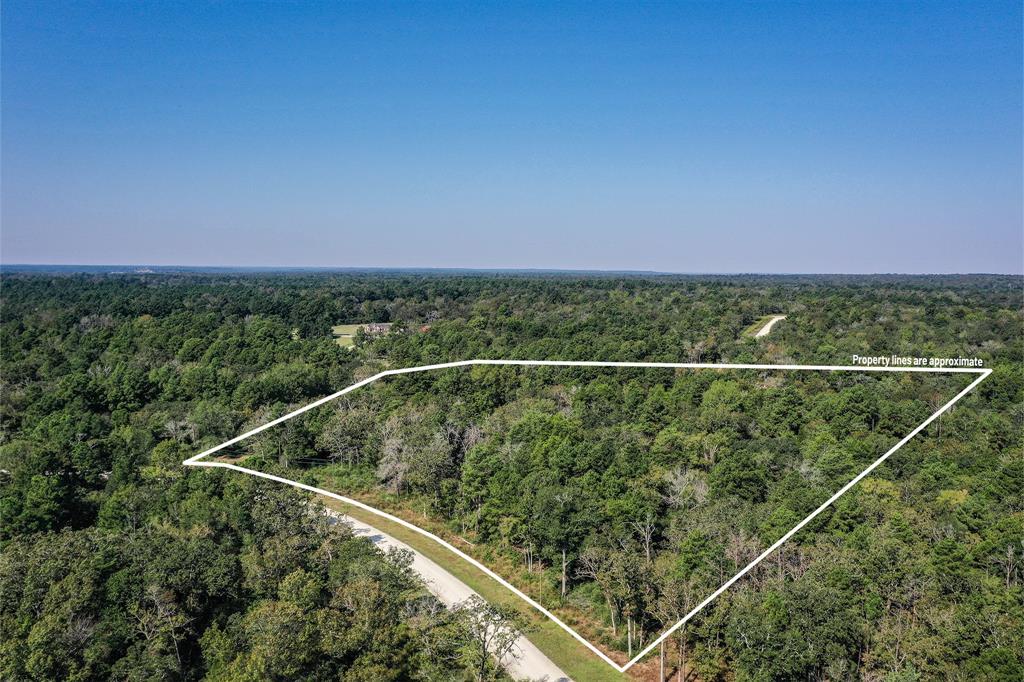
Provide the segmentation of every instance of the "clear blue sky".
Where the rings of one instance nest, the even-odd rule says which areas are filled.
[[[915,3],[429,4],[331,3],[57,3],[4,0],[2,11],[2,249],[4,263],[76,263],[587,268],[709,272],[1022,272],[1022,226],[1022,18],[1020,2]]]

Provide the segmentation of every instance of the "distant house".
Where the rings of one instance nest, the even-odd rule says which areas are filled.
[[[387,334],[390,330],[392,326],[392,323],[383,323],[373,322],[361,326],[361,328],[367,336],[377,336]]]

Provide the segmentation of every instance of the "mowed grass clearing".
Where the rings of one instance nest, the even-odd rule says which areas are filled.
[[[524,615],[533,628],[527,636],[541,651],[572,678],[577,681],[620,682],[631,678],[612,669],[552,621],[535,610],[515,595],[474,566],[454,555],[450,551],[433,541],[400,525],[359,508],[353,507],[331,498],[322,498],[326,506],[374,527],[403,542],[439,565],[479,594],[490,603],[510,606]]]
[[[345,324],[341,325],[336,325],[332,326],[332,333],[339,346],[346,347],[350,347],[354,345],[354,337],[358,329],[364,325],[358,324]]]

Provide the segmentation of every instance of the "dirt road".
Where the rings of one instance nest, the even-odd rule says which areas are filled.
[[[755,335],[756,338],[765,336],[769,334],[773,326],[778,322],[784,319],[786,319],[787,315],[776,315],[765,324]]]
[[[383,550],[398,548],[409,550],[413,556],[412,568],[423,580],[429,591],[448,607],[464,601],[477,593],[431,560],[417,552],[413,548],[373,527],[350,517],[331,512],[332,516],[352,527],[356,535],[366,537]],[[517,680],[571,681],[569,677],[532,643],[525,637],[520,637],[513,651],[514,657],[506,657],[502,664],[510,675]]]

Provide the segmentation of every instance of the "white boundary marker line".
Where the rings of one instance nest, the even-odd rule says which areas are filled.
[[[183,461],[183,465],[229,469],[285,484],[335,499],[387,519],[433,540],[480,570],[546,616],[616,670],[623,673],[637,663],[663,641],[776,550],[898,450],[977,386],[992,373],[992,369],[960,368],[892,367],[868,367],[837,365],[791,365],[705,363],[617,362],[583,361],[500,360],[475,359],[383,371],[262,425]],[[348,497],[282,477],[222,462],[199,462],[205,457],[359,388],[389,376],[443,369],[479,365],[698,369],[727,369],[881,372],[963,373],[981,375],[965,388],[801,521],[624,665],[620,665],[562,621],[547,609],[480,562],[441,538],[405,520]]]

